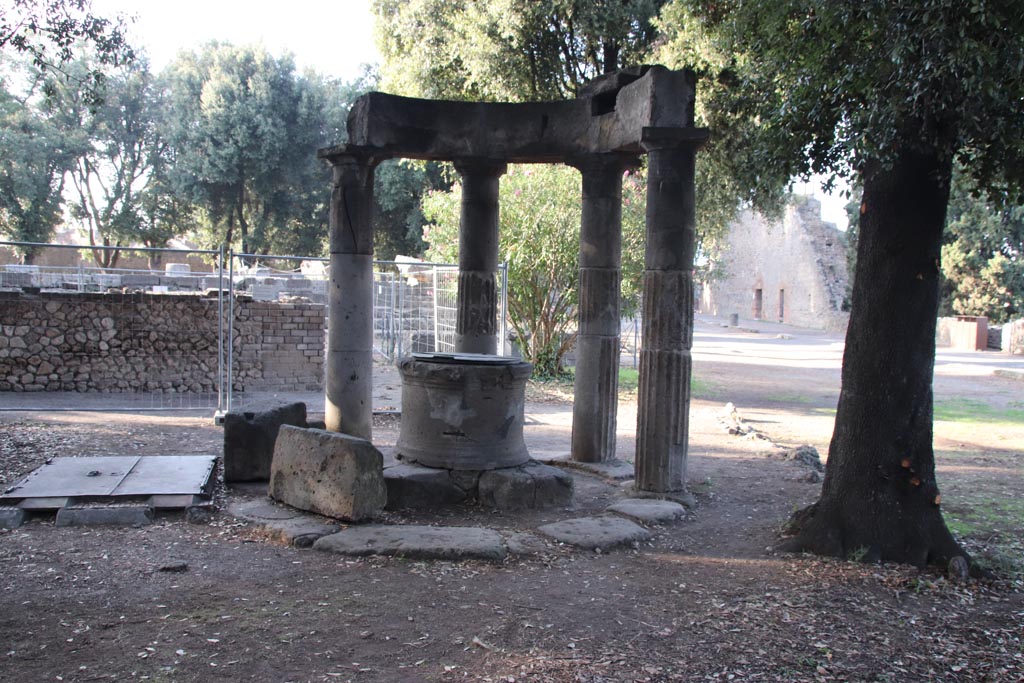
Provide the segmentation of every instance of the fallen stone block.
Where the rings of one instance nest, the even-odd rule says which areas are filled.
[[[609,515],[594,517],[588,517],[565,520],[541,526],[536,530],[541,534],[556,541],[577,547],[602,551],[619,546],[633,544],[650,538],[650,533],[638,524],[620,517]]]
[[[383,474],[383,456],[369,441],[343,434],[283,425],[279,432],[271,466],[269,493],[273,499],[296,508],[347,521],[365,521],[378,516],[386,504],[387,492]]]
[[[499,561],[504,559],[507,553],[504,541],[499,533],[490,529],[471,527],[397,526],[372,525],[350,528],[335,534],[320,538],[313,545],[313,549],[351,556],[383,555],[419,559],[461,560],[472,559]]]
[[[270,469],[276,440],[282,424],[307,428],[306,407],[304,403],[298,402],[261,412],[227,413],[224,417],[224,474],[226,482],[265,481],[270,478]]]
[[[404,464],[385,469],[383,474],[387,489],[387,510],[431,508],[441,505],[448,505],[462,503],[467,497],[465,491],[454,483],[448,470],[432,468],[411,464]]]

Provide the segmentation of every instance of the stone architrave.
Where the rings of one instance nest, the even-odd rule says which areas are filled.
[[[496,279],[499,251],[499,178],[508,168],[504,162],[482,159],[456,160],[455,166],[462,179],[462,192],[459,241],[459,269],[455,351],[465,353],[496,354],[498,349],[498,305]]]
[[[347,521],[364,521],[377,517],[386,505],[387,491],[383,473],[383,456],[369,441],[343,434],[314,429],[303,429],[285,425],[281,427],[274,452],[269,490],[269,495],[276,500],[296,508]]]
[[[330,249],[325,404],[325,423],[329,431],[340,432],[367,439],[372,436],[373,263],[373,198],[374,168],[378,159],[366,153],[346,153],[327,156],[333,167],[333,188],[330,213]]]
[[[616,444],[618,374],[620,347],[620,298],[622,229],[621,222],[622,177],[624,170],[639,163],[635,156],[618,154],[601,154],[579,158],[570,163],[582,173],[582,213],[579,255],[579,299],[571,457],[576,462],[601,463],[615,460]]]
[[[643,347],[640,353],[636,461],[636,489],[648,493],[686,495],[686,475],[694,305],[692,272],[695,244],[695,154],[708,135],[693,129],[649,129],[644,130],[644,145],[649,154],[645,262],[643,286]]]

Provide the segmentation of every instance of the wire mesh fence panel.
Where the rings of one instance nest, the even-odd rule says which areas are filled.
[[[319,405],[323,400],[329,281],[327,259],[296,256],[271,256],[197,250],[120,249],[117,267],[110,249],[0,242],[0,408],[99,410],[208,409],[212,411],[251,409],[298,400]],[[373,346],[382,367],[414,352],[454,352],[458,271],[457,266],[410,261],[374,262],[373,309]],[[504,269],[497,274],[500,336],[505,340],[506,276]],[[18,248],[33,250],[34,264],[13,263]],[[108,265],[101,267],[91,261],[95,253]]]
[[[222,405],[222,347],[223,275],[219,251],[128,249],[0,242],[0,405],[0,409],[61,410],[118,410],[217,409]],[[32,253],[33,264],[10,263],[17,251]]]
[[[625,318],[620,321],[620,366],[637,368],[639,364],[639,354],[642,344],[642,319],[638,317]]]

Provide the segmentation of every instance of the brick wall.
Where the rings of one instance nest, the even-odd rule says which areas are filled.
[[[0,391],[148,392],[153,393],[215,392],[217,387],[218,353],[218,299],[189,294],[116,293],[102,294],[45,292],[34,294],[0,292]],[[236,300],[234,350],[236,370],[234,385],[236,391],[276,391],[319,390],[323,387],[324,307],[317,304],[258,302]]]

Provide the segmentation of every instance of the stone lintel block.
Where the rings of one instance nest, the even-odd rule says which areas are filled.
[[[224,417],[224,469],[226,482],[261,481],[269,480],[275,443],[282,424],[306,428],[306,405],[300,401],[261,412],[227,413]]]
[[[385,506],[387,494],[383,473],[383,456],[369,441],[344,434],[311,429],[303,429],[285,425],[281,429],[274,452],[269,491],[271,498],[296,508],[348,521],[365,521],[378,516]]]

